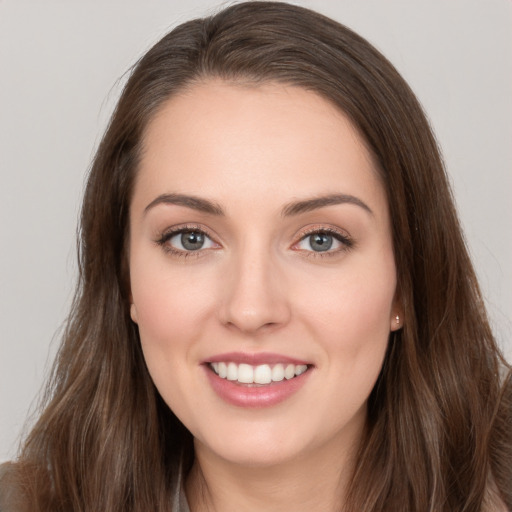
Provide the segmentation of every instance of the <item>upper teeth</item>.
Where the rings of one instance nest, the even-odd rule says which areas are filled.
[[[278,382],[284,379],[290,379],[303,373],[307,370],[307,365],[281,364],[277,364],[272,367],[268,364],[264,364],[256,366],[252,366],[248,364],[237,364],[233,362],[215,362],[210,364],[217,375],[228,380],[235,381],[246,384],[267,384],[271,382]]]

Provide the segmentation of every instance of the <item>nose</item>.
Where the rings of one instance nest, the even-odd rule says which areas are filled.
[[[258,250],[247,250],[237,256],[230,262],[229,275],[226,276],[222,303],[220,309],[220,317],[222,324],[246,334],[257,334],[282,327],[289,321],[291,314],[290,306],[286,291],[287,287],[284,273],[273,259],[268,249],[262,248]]]

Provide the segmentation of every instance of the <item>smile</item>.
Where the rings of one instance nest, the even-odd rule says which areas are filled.
[[[236,407],[249,408],[262,408],[271,407],[289,399],[298,392],[309,380],[314,371],[315,365],[306,360],[291,358],[282,354],[268,353],[249,354],[237,352],[214,355],[204,361],[201,365],[205,371],[205,375],[213,391],[225,402]]]
[[[244,363],[239,364],[232,362],[213,362],[208,364],[218,377],[243,384],[256,384],[263,385],[292,379],[299,376],[308,370],[308,365],[304,364],[284,364],[280,363],[272,365],[268,364],[262,364],[255,366]]]

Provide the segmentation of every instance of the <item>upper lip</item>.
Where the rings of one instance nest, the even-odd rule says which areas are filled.
[[[258,353],[230,352],[215,355],[204,360],[203,363],[226,362],[233,362],[239,364],[248,364],[254,366],[265,364],[280,364],[278,363],[301,365],[309,365],[312,363],[303,360],[275,353],[264,352]]]

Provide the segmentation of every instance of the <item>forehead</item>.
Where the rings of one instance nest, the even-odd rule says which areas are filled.
[[[194,85],[174,96],[164,103],[147,127],[143,139],[141,163],[136,186],[145,190],[154,189],[154,193],[170,192],[187,193],[199,191],[208,195],[224,195],[238,189],[239,195],[246,189],[252,196],[259,194],[267,198],[276,197],[278,191],[297,197],[336,192],[383,195],[383,191],[376,165],[361,136],[346,115],[318,94],[298,87],[279,84],[244,85],[212,80]],[[168,190],[156,190],[157,186]]]

